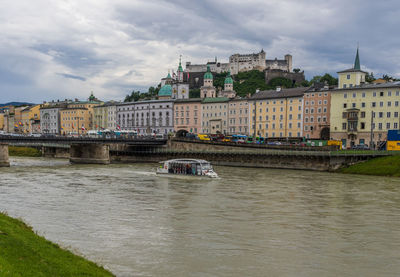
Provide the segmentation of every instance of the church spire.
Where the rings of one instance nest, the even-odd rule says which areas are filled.
[[[361,70],[360,65],[359,53],[359,49],[357,46],[357,51],[355,60],[354,65],[354,69],[357,70]]]

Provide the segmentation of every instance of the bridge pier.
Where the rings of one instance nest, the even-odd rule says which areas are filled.
[[[8,144],[2,143],[0,143],[0,167],[8,167],[10,166],[9,159]]]
[[[71,144],[70,151],[70,162],[78,164],[109,164],[110,162],[109,145],[105,144],[85,144]]]

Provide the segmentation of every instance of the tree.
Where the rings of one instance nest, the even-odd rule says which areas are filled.
[[[192,98],[200,98],[200,89],[190,89],[189,92],[189,97]]]
[[[370,83],[376,80],[376,78],[374,76],[373,72],[369,73],[367,72],[365,77],[365,81],[369,83]]]
[[[293,68],[293,72],[298,73],[300,72],[300,69],[299,68],[295,68],[294,70]]]
[[[274,88],[279,87],[277,86],[288,88],[292,88],[294,85],[292,80],[286,78],[280,77],[275,78],[271,79],[268,85]]]

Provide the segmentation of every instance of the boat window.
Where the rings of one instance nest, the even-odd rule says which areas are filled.
[[[201,164],[202,166],[203,171],[204,170],[208,170],[212,169],[211,165],[208,163],[203,163]]]

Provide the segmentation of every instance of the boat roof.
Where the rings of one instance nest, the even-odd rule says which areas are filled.
[[[178,163],[185,163],[189,162],[204,163],[211,163],[205,160],[199,159],[192,159],[186,158],[184,159],[173,159],[159,162],[162,163],[166,163],[164,162],[173,163],[171,162]]]

